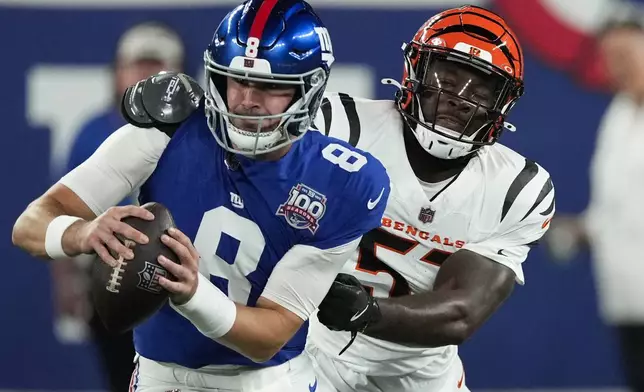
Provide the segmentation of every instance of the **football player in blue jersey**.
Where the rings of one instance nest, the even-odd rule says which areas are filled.
[[[113,133],[97,152],[27,207],[14,226],[13,242],[30,253],[50,260],[94,252],[105,262],[117,268],[119,262],[110,251],[128,261],[134,253],[115,238],[116,233],[143,245],[150,239],[120,220],[129,216],[153,220],[151,213],[137,206],[114,206],[134,189],[140,187],[140,202],[161,202],[172,212],[177,228],[161,238],[180,257],[180,266],[160,257],[159,261],[176,277],[176,281],[162,279],[158,282],[171,293],[171,302],[134,330],[137,366],[130,388],[137,391],[200,390],[261,391],[324,391],[304,351],[309,317],[319,305],[344,263],[355,250],[363,234],[379,226],[390,191],[388,175],[378,159],[343,142],[309,130],[323,94],[334,58],[328,31],[308,4],[301,0],[250,0],[231,11],[222,21],[204,55],[207,78],[205,93],[188,75],[168,73],[157,75],[130,88],[123,99],[123,112],[130,123]]]

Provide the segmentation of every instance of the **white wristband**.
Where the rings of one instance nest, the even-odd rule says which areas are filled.
[[[63,233],[74,223],[83,218],[65,215],[61,215],[53,219],[49,224],[46,231],[45,240],[45,248],[46,252],[50,258],[55,259],[67,258],[71,257],[64,252],[62,244]]]
[[[235,303],[231,300],[205,277],[200,272],[198,278],[199,280],[196,292],[190,300],[182,305],[175,305],[170,301],[171,307],[187,319],[204,335],[214,340],[220,338],[230,331],[236,318],[236,308]]]

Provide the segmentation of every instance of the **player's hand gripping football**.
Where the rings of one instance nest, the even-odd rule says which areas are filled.
[[[176,282],[163,277],[159,277],[159,284],[170,293],[170,298],[174,304],[179,305],[184,304],[190,300],[196,291],[198,283],[199,254],[189,238],[179,230],[175,228],[170,228],[167,234],[161,235],[161,241],[173,251],[179,257],[180,265],[174,262],[162,255],[158,256],[158,262],[171,274],[176,278]]]
[[[75,242],[77,247],[78,253],[90,254],[95,252],[104,262],[113,267],[119,264],[117,260],[110,252],[123,258],[129,260],[135,256],[132,250],[116,237],[117,233],[126,239],[141,244],[146,244],[149,240],[147,236],[120,220],[129,217],[135,217],[150,221],[154,219],[154,215],[150,211],[138,206],[130,205],[128,206],[116,206],[110,208],[102,214],[91,221],[83,223],[78,229],[75,235]]]
[[[370,323],[374,322],[379,320],[381,316],[379,307],[374,297],[361,284],[354,276],[347,274],[342,273],[338,274],[325,298],[319,306],[318,318],[320,322],[332,330],[336,330],[358,332],[364,331]]]

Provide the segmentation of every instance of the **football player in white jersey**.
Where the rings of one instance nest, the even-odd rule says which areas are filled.
[[[399,86],[395,102],[354,99],[345,94],[326,95],[316,120],[319,131],[343,139],[375,155],[386,166],[393,186],[381,227],[364,236],[359,249],[336,280],[319,309],[317,321],[312,321],[307,349],[328,381],[339,391],[466,391],[464,368],[457,354],[457,346],[470,337],[509,296],[515,283],[524,284],[522,265],[531,249],[547,230],[555,208],[553,183],[545,168],[496,142],[504,129],[515,130],[504,120],[523,92],[523,57],[518,39],[500,16],[482,8],[467,6],[442,12],[428,20],[404,49],[405,71],[401,85],[389,79],[385,82]],[[345,347],[354,336],[353,345]]]

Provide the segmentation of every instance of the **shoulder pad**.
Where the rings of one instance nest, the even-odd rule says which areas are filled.
[[[174,129],[190,116],[199,106],[200,102],[204,95],[204,91],[194,79],[183,73],[163,72],[138,82],[126,90],[123,96],[121,107],[121,111],[124,117],[129,123],[143,128],[158,127],[168,129],[168,125]]]

